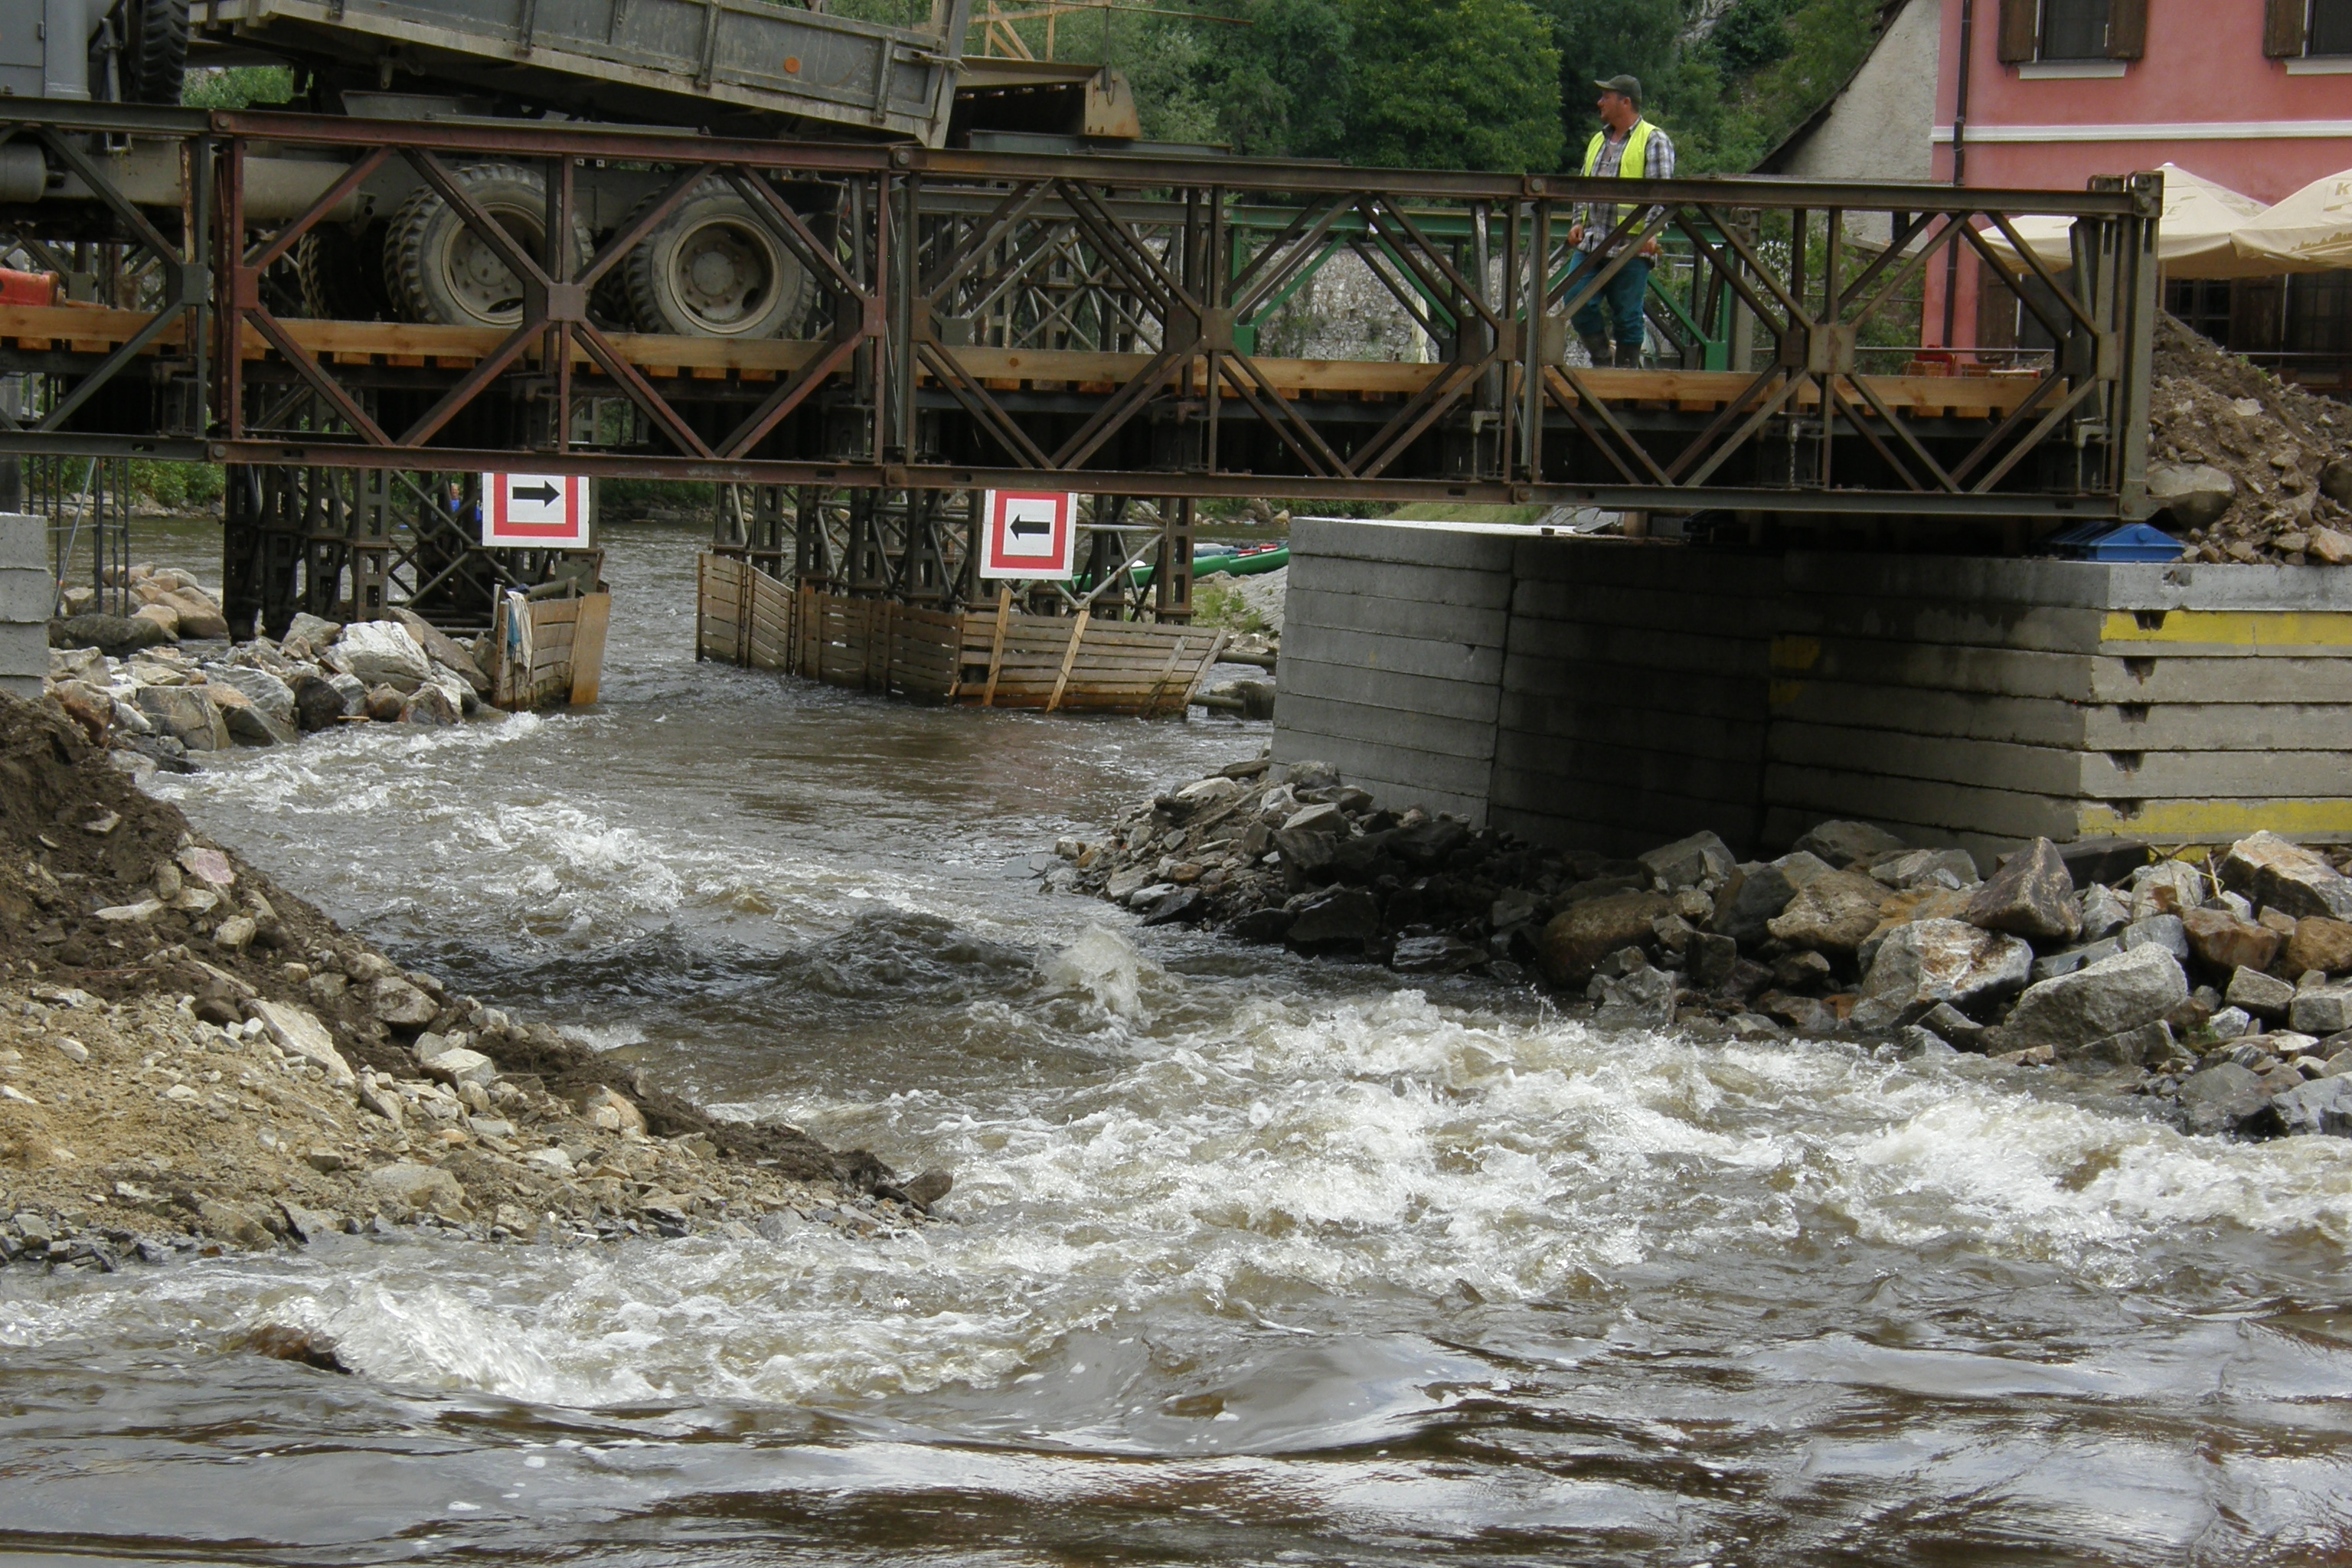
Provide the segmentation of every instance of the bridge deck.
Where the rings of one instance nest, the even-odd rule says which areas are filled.
[[[295,344],[330,364],[464,372],[496,352],[511,334],[506,330],[399,322],[280,319]],[[649,378],[772,383],[806,367],[831,346],[819,340],[738,341],[614,332],[606,334],[626,360]],[[1144,371],[1151,355],[942,345],[940,351],[990,390],[1112,394]],[[1367,361],[1258,358],[1255,363],[1286,400],[1402,400],[1419,395],[1447,367],[1440,364]],[[152,320],[150,312],[88,306],[0,306],[0,352],[105,355],[132,338]],[[1858,377],[1890,411],[1915,417],[1992,419],[2011,415],[2033,392],[2033,374]],[[1580,378],[1601,400],[1690,413],[1714,413],[1754,385],[1755,372],[1610,369],[1582,372]],[[247,323],[241,336],[241,358],[258,363],[280,357],[257,329]],[[150,353],[183,348],[186,332],[184,320],[168,325],[150,344]],[[1819,385],[1809,383],[1791,400],[1801,408],[1819,405]],[[598,367],[584,350],[574,347],[575,374],[597,374]],[[1559,395],[1572,403],[1579,395],[1563,384]]]

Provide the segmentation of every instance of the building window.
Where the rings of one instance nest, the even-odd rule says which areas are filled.
[[[2088,63],[2137,60],[2144,55],[2147,0],[2000,0],[1998,55],[2003,64],[2060,68]],[[2352,4],[2352,0],[2265,0],[2269,5]],[[2083,72],[2053,69],[2052,75],[2079,75]],[[2119,68],[2095,74],[2122,74]]]
[[[2108,58],[2109,0],[2043,0],[2038,58],[2046,61],[2070,61]]]
[[[2305,53],[2313,56],[2352,56],[2352,0],[2310,0]]]
[[[2264,54],[2273,58],[2352,56],[2352,0],[2265,0]]]

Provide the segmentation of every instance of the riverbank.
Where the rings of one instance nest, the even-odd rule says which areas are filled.
[[[1240,762],[1129,808],[1101,840],[1064,837],[1048,882],[1138,910],[1147,925],[1200,923],[1312,955],[1369,961],[1426,980],[1469,973],[1538,985],[1597,1027],[1672,1029],[1702,1039],[1845,1038],[1915,1056],[1974,1052],[2017,1068],[2057,1068],[2153,1097],[2190,1131],[2258,1136],[2352,1130],[2352,856],[2258,834],[2231,845],[2165,853],[2129,844],[2067,853],[2038,839],[1986,876],[1965,851],[1913,845],[1867,822],[1819,823],[1777,860],[1741,863],[1718,837],[1704,832],[1626,860],[1544,849],[1446,816],[1382,808],[1321,763],[1278,764],[1262,757]]]
[[[133,784],[125,768],[58,706],[0,698],[0,1255],[96,1269],[197,1248],[300,1242],[324,1231],[366,1232],[422,1224],[492,1240],[751,1231],[782,1215],[861,1232],[917,1225],[947,1184],[939,1175],[907,1184],[867,1153],[833,1152],[787,1123],[720,1121],[545,1025],[519,1019],[377,953]]]

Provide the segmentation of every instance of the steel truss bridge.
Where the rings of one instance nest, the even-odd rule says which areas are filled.
[[[1139,155],[1055,156],[774,142],[520,121],[425,122],[0,101],[0,153],[38,146],[52,174],[41,199],[0,207],[0,244],[91,280],[68,305],[0,305],[0,373],[29,373],[33,395],[0,418],[0,452],[37,458],[195,459],[231,465],[231,587],[273,620],[289,613],[292,563],[336,568],[338,540],[382,538],[417,476],[525,468],[793,489],[731,509],[772,523],[743,542],[791,553],[784,520],[846,507],[853,534],[814,568],[877,593],[957,595],[960,571],[916,563],[918,519],[961,513],[919,497],[1003,486],[1155,500],[1173,542],[1200,500],[1550,504],[1624,510],[2054,524],[2142,514],[2159,178],[2101,181],[2081,193],[1743,180],[1593,181]],[[510,326],[306,318],[292,258],[383,184],[432,186],[520,286]],[[605,305],[631,251],[708,181],[730,185],[816,285],[791,336],[734,341],[622,331]],[[1304,284],[1346,257],[1414,320],[1425,362],[1274,357],[1261,349]],[[1593,369],[1575,363],[1570,321],[1625,263],[1577,269],[1569,230],[1585,202],[1612,202],[1612,255],[1657,242],[1649,313],[1667,353],[1658,368]],[[2014,296],[2048,352],[1994,374],[1915,361],[1922,280],[1954,272]],[[579,232],[589,178],[644,192],[586,247],[520,240],[470,195],[460,172],[492,160],[541,172],[547,237]],[[491,571],[447,540],[407,562],[410,595]],[[2016,237],[2016,219],[2051,214],[2073,220],[2073,267],[2053,270]],[[1182,614],[1182,545],[1158,608]],[[2000,234],[2026,263],[2016,274],[1990,248]],[[177,169],[163,189],[124,170]]]

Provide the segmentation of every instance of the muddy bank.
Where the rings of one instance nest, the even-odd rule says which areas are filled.
[[[32,705],[0,696],[0,1253],[95,1268],[202,1245],[268,1246],[316,1232],[430,1224],[487,1237],[591,1237],[750,1226],[783,1210],[864,1229],[917,1224],[945,1178],[907,1184],[869,1153],[832,1152],[789,1124],[723,1121],[543,1025],[519,1019],[393,963],[143,793],[53,700]]]
[[[2255,1136],[2352,1133],[2352,856],[2260,834],[2232,844],[2167,850],[2127,845],[2065,851],[2040,839],[1986,874],[1965,851],[1911,844],[1868,822],[1819,823],[1777,860],[1741,862],[1717,836],[1704,832],[1624,860],[1542,848],[1447,817],[1383,809],[1323,763],[1276,764],[1261,756],[1132,805],[1100,841],[1064,838],[1047,881],[1138,910],[1147,924],[1197,923],[1315,955],[1369,961],[1427,980],[1467,973],[1539,986],[1602,1028],[1668,1028],[1713,1038],[1843,1037],[1909,1057],[1969,1051],[2021,1068],[2054,1068],[2153,1098],[2189,1130]]]

